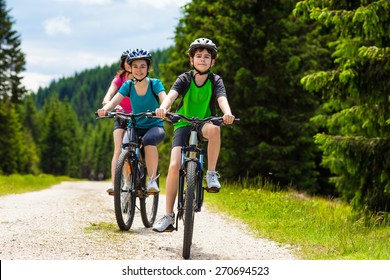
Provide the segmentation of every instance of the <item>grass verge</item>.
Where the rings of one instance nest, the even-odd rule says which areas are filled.
[[[45,174],[35,175],[26,175],[14,174],[9,176],[0,175],[0,196],[11,194],[18,194],[26,192],[37,191],[47,188],[51,186],[59,183],[63,181],[70,181],[75,179],[63,176],[57,176]]]
[[[259,182],[255,184],[244,184],[240,185],[225,183],[219,194],[205,194],[205,203],[209,206],[241,220],[248,225],[258,236],[270,239],[280,243],[293,245],[296,249],[295,253],[303,259],[339,260],[390,260],[390,228],[389,213],[384,213],[368,216],[363,216],[353,211],[350,206],[342,202],[315,197],[308,197],[292,191],[271,191],[269,186],[265,186]]]

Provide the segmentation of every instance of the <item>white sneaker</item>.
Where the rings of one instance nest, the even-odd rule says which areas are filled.
[[[206,176],[207,188],[207,192],[216,193],[220,191],[221,186],[218,179],[220,176],[218,172],[214,171],[207,171]]]
[[[159,232],[171,232],[176,229],[174,227],[175,214],[173,213],[171,214],[166,214],[163,216],[154,224],[153,229],[154,231]]]
[[[148,193],[152,193],[159,192],[160,191],[156,181],[159,176],[159,175],[157,176],[152,179],[149,178],[147,185],[147,191]]]

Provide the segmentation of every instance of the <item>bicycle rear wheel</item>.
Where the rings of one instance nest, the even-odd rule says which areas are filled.
[[[148,228],[152,226],[156,218],[158,207],[159,197],[159,193],[157,192],[157,193],[145,194],[144,196],[140,197],[140,209],[142,221],[145,227]],[[159,185],[159,179],[156,180],[158,187]],[[145,178],[143,181],[144,185],[145,183]]]
[[[187,187],[185,191],[185,198],[184,207],[185,205],[184,214],[184,227],[183,246],[183,250],[182,255],[184,259],[188,259],[190,256],[191,247],[192,243],[194,222],[195,212],[195,190],[197,182],[197,178],[196,174],[197,164],[193,161],[189,161],[187,165],[187,176],[186,174]]]
[[[133,160],[134,156],[132,152],[124,150],[120,155],[118,159],[115,171],[114,186],[114,202],[115,214],[118,226],[121,230],[126,231],[130,229],[134,219],[135,211],[136,200],[136,196],[133,184]]]

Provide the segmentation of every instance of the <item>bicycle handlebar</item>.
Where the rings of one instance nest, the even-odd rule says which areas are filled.
[[[202,119],[200,119],[196,117],[189,117],[176,113],[172,113],[166,112],[166,117],[173,123],[175,123],[182,119],[192,124],[198,124],[210,122],[214,124],[215,125],[221,126],[222,125],[227,125],[223,123],[223,117],[212,116]],[[240,119],[236,119],[235,118],[234,123],[238,124],[240,123]]]
[[[182,119],[192,124],[200,124],[210,122],[214,124],[219,126],[224,125],[228,125],[223,123],[223,117],[212,116],[202,119],[195,117],[188,117],[178,113],[174,113],[166,112],[166,118],[172,123],[177,123],[181,119]],[[128,113],[112,111],[113,112],[107,112],[107,116],[99,117],[97,113],[98,112],[94,112],[98,119],[105,118],[113,118],[118,117],[124,119],[134,119],[138,117],[144,116],[148,118],[152,118],[156,117],[156,113],[151,111],[136,113]],[[234,121],[235,124],[239,124],[241,120],[236,118]]]
[[[112,118],[119,117],[125,119],[135,119],[133,118],[144,116],[149,118],[154,117],[156,116],[155,112],[149,112],[151,111],[136,113],[128,113],[112,111],[113,112],[107,112],[107,115],[102,117],[99,117],[96,111],[95,114],[97,117],[96,119],[108,118]]]

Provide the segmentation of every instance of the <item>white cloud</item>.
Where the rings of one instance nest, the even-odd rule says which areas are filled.
[[[169,7],[179,7],[189,2],[188,0],[145,0],[141,1],[133,0],[127,0],[127,3],[132,4],[139,2],[137,3],[142,3],[142,5],[146,5],[151,6],[158,9],[161,9]]]
[[[22,83],[26,88],[26,89],[30,91],[37,92],[38,88],[41,87],[45,87],[49,85],[51,81],[61,77],[60,76],[43,74],[41,73],[32,72],[28,72],[23,75]]]
[[[57,2],[69,3],[69,2],[82,4],[91,5],[104,5],[112,3],[112,0],[57,0]]]
[[[70,19],[62,16],[57,16],[59,17],[52,18],[45,20],[43,24],[45,29],[46,33],[51,36],[54,36],[58,34],[69,34],[73,31],[72,30],[70,26]]]

